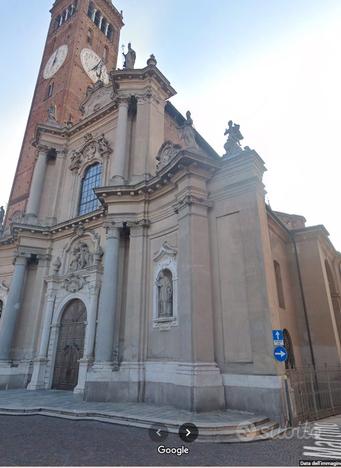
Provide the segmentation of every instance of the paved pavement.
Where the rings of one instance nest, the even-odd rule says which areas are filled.
[[[163,444],[168,447],[189,447],[189,453],[182,456],[159,454],[158,449],[159,444],[152,441],[149,436],[148,430],[89,421],[73,421],[43,416],[0,416],[0,465],[15,466],[68,466],[129,466],[133,465],[148,466],[205,466],[209,465],[218,466],[224,465],[231,466],[263,465],[278,466],[298,466],[298,460],[302,458],[302,447],[304,442],[295,438],[291,440],[269,440],[257,442],[220,444],[195,442],[191,444],[184,444],[177,435],[171,433]]]
[[[277,424],[262,415],[256,415],[252,413],[230,410],[213,411],[204,413],[196,413],[178,409],[168,406],[155,406],[142,403],[125,403],[91,402],[83,401],[81,397],[70,392],[54,390],[29,391],[25,390],[9,390],[0,392],[0,414],[4,415],[41,414],[81,420],[91,419],[101,422],[105,421],[117,424],[148,428],[152,425],[159,423],[166,424],[170,432],[177,433],[180,426],[186,423],[193,423],[199,428],[199,437],[201,441],[206,440],[218,442],[235,440],[239,440],[240,428],[246,429],[248,435],[254,437],[261,433],[269,435],[270,431],[277,431]]]

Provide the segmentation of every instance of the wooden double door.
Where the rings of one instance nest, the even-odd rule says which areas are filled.
[[[68,303],[63,313],[60,326],[56,355],[53,379],[52,387],[56,389],[67,390],[73,390],[77,384],[79,368],[79,359],[83,358],[85,333],[86,311],[84,303],[78,299],[74,299]]]

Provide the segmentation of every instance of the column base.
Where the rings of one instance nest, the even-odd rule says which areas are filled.
[[[90,360],[86,358],[83,358],[79,360],[79,364],[78,381],[77,386],[74,388],[73,393],[76,394],[84,394],[85,389],[86,379]]]
[[[35,390],[46,389],[44,380],[47,362],[47,359],[42,357],[34,360],[34,364],[32,376],[31,380],[27,387],[27,390]]]

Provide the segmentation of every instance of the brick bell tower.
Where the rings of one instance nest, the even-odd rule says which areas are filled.
[[[38,123],[65,124],[69,119],[76,123],[80,116],[80,103],[84,98],[87,87],[95,82],[100,78],[107,84],[110,71],[116,69],[120,35],[120,31],[123,25],[122,16],[113,5],[111,0],[55,0],[51,10],[51,19],[42,60],[25,133],[8,204],[6,218],[6,223],[10,222],[17,214],[24,213],[29,193],[36,155],[36,150],[32,145],[35,134],[35,130]]]

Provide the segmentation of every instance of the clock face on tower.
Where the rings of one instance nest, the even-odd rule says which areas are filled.
[[[46,64],[44,69],[43,76],[46,80],[50,78],[58,71],[63,64],[67,56],[68,52],[68,47],[67,45],[63,45],[56,49],[51,56]]]
[[[81,52],[80,56],[81,58],[82,65],[85,71],[91,80],[95,83],[100,79],[105,85],[109,83],[109,78],[108,74],[107,69],[103,61],[92,49],[84,48]]]

